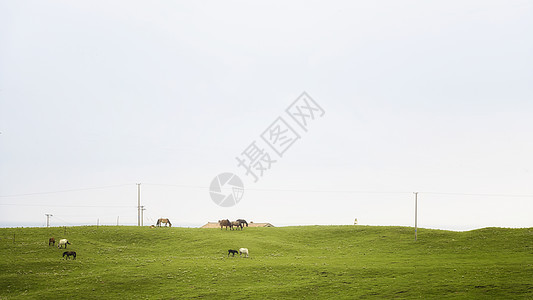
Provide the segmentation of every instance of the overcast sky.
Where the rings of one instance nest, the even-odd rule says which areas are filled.
[[[0,226],[44,226],[49,212],[52,226],[84,224],[137,224],[137,186],[140,182],[145,225],[153,224],[158,217],[166,217],[178,226],[195,226],[225,218],[285,225],[324,224],[353,224],[356,217],[360,224],[414,226],[414,191],[419,192],[418,221],[420,227],[462,230],[489,226],[533,227],[533,1],[10,1],[0,0]],[[235,173],[244,183],[244,197],[235,207],[220,207],[212,201],[208,189],[214,177],[223,172]],[[260,137],[263,132],[280,116],[301,136],[280,158]],[[236,160],[254,142],[276,160],[257,182]],[[316,115],[305,132],[285,111],[304,91],[324,110],[323,116]]]

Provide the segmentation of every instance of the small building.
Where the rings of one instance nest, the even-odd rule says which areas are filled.
[[[208,223],[200,227],[201,228],[220,228],[220,226],[218,222],[208,222]]]
[[[252,222],[248,223],[249,228],[250,227],[276,227],[270,223],[257,223]],[[200,227],[201,228],[220,228],[220,226],[218,222],[208,222],[208,223]]]
[[[250,222],[249,225],[249,227],[276,227],[270,223],[258,223]]]

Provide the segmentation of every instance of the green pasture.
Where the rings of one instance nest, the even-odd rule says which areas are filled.
[[[405,227],[341,226],[313,226],[266,228],[246,228],[242,231],[192,228],[160,228],[113,226],[83,226],[79,227],[27,228],[0,228],[0,299],[309,299],[393,299],[397,298],[442,299],[533,299],[533,228],[517,229],[488,228],[465,232],[419,229],[418,241],[414,241],[413,229]],[[63,250],[48,245],[48,237],[67,238],[72,243],[67,250],[77,251],[77,260],[67,260],[62,257]],[[251,258],[227,257],[227,249],[249,248]]]

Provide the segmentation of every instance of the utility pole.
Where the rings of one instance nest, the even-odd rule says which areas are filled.
[[[141,205],[141,226],[144,226],[144,211],[146,210],[143,205],[142,207]]]
[[[418,192],[414,192],[415,196],[415,241],[417,241],[417,200]]]
[[[138,226],[142,225],[141,224],[141,214],[140,197],[141,193],[140,191],[140,187],[141,183],[137,183],[138,191]]]
[[[51,216],[54,216],[51,214],[45,214],[47,218],[47,223],[46,227],[49,227],[49,221]]]

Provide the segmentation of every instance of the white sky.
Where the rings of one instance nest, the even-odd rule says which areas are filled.
[[[419,227],[463,230],[488,226],[533,227],[533,194],[533,1],[96,1],[0,1],[0,226],[44,226],[46,213],[52,213],[51,225],[114,224],[136,224],[137,182],[142,183],[142,204],[146,206],[145,224],[153,224],[158,217],[166,217],[180,226],[197,226],[224,218],[283,224],[353,224],[354,218],[367,225],[414,225],[414,191],[419,191]],[[255,184],[237,165],[236,158],[305,90],[325,109],[325,115],[312,123],[307,133]],[[223,209],[212,202],[207,189],[212,179],[221,172],[233,172],[244,180],[245,196],[237,206]]]

